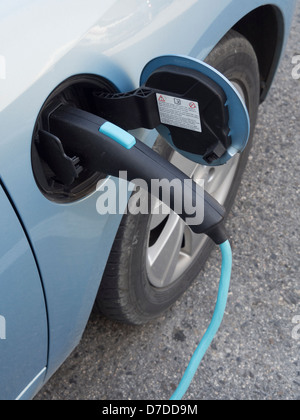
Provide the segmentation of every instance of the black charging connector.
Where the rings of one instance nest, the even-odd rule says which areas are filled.
[[[150,192],[152,179],[173,181],[178,180],[185,186],[180,197],[175,196],[174,190],[170,188],[171,200],[167,203],[174,212],[179,208],[177,200],[183,202],[189,195],[189,202],[194,203],[204,201],[203,221],[199,225],[189,224],[191,230],[197,234],[206,233],[217,245],[225,242],[227,238],[223,225],[225,210],[216,200],[205,191],[199,188],[198,185],[177,168],[146,145],[126,132],[97,116],[70,106],[63,105],[54,109],[48,116],[49,132],[41,131],[39,137],[39,148],[45,152],[50,151],[48,164],[61,182],[71,182],[72,178],[76,177],[81,167],[87,168],[94,171],[100,171],[118,178],[122,172],[126,173],[127,180],[133,182],[137,179],[143,179],[147,183]],[[186,212],[185,206],[181,206],[182,212],[177,214],[187,223],[194,215]],[[108,124],[111,129],[107,132],[101,129]],[[66,151],[72,151],[72,157],[68,156]],[[163,201],[163,196],[156,197]],[[128,137],[131,143],[127,142]],[[184,183],[189,180],[189,184]]]

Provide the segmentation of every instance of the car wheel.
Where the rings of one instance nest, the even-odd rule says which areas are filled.
[[[187,289],[199,274],[211,252],[214,244],[204,235],[195,235],[174,212],[168,216],[150,215],[124,215],[111,252],[96,300],[96,306],[103,315],[115,320],[137,325],[145,323],[160,315],[174,303]],[[257,57],[250,43],[242,36],[234,31],[230,31],[211,52],[206,61],[226,76],[236,87],[245,101],[250,115],[252,131],[249,143],[245,151],[235,157],[227,164],[221,167],[205,167],[188,160],[170,148],[162,138],[158,138],[155,149],[193,179],[205,179],[205,189],[226,207],[227,215],[233,203],[249,156],[259,103],[260,80]]]

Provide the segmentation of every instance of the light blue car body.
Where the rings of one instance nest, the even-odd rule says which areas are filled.
[[[146,64],[159,55],[180,54],[204,59],[224,35],[238,22],[252,10],[270,3],[262,0],[104,0],[11,0],[0,3],[0,250],[0,399],[31,399],[64,361],[79,342],[89,318],[113,242],[121,220],[121,215],[100,216],[96,210],[97,192],[73,204],[58,204],[50,201],[39,191],[34,178],[31,163],[31,141],[36,118],[46,98],[63,81],[76,74],[96,74],[108,79],[121,91],[138,88],[142,71]],[[294,0],[272,0],[272,6],[282,22],[281,41],[271,75],[273,75],[288,35],[295,4]],[[151,147],[157,133],[140,129],[137,136]]]

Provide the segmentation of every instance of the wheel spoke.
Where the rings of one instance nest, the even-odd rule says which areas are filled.
[[[186,226],[184,235],[185,239],[185,243],[184,247],[181,251],[191,258],[193,258],[195,254],[199,252],[199,248],[201,248],[204,244],[207,239],[205,235],[200,235],[193,232],[190,228],[190,227]]]
[[[172,282],[174,272],[176,268],[183,241],[183,236],[185,229],[185,223],[174,213],[172,211],[165,226],[154,245],[148,248],[147,269],[151,271],[151,283],[157,287],[165,287]]]
[[[157,228],[169,215],[169,210],[167,206],[163,204],[160,200],[157,199],[152,196],[151,199],[152,200],[151,205],[151,211],[152,215],[151,219],[150,230],[151,231]]]

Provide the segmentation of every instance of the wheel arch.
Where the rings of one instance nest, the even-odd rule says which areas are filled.
[[[285,26],[284,21],[284,17],[280,9],[274,5],[264,5],[253,10],[236,23],[232,29],[245,36],[252,45],[256,53],[259,63],[261,83],[261,94],[260,98],[262,103],[264,101],[270,88],[278,66],[283,48]]]

